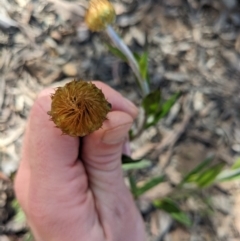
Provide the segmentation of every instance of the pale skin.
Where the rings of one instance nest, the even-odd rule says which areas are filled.
[[[101,89],[112,106],[112,111],[107,115],[108,120],[104,122],[102,128],[83,138],[80,143],[79,139],[65,135],[61,135],[61,131],[55,127],[47,114],[51,106],[50,94],[53,90],[45,90],[39,95],[31,111],[27,125],[22,151],[22,158],[15,182],[15,189],[18,200],[26,215],[36,241],[145,241],[145,231],[143,222],[140,214],[136,207],[131,194],[124,183],[121,165],[121,157],[131,125],[137,114],[137,108],[113,89],[101,82],[95,81],[94,83]]]

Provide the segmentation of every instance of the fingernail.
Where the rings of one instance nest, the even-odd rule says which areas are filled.
[[[138,114],[138,108],[129,100],[125,98],[126,102],[126,103],[128,107],[131,111],[133,115],[133,116],[137,116]]]
[[[116,144],[120,143],[124,141],[127,135],[129,130],[130,130],[132,123],[131,121],[131,123],[127,123],[123,125],[117,127],[113,129],[109,130],[105,132],[102,138],[102,142],[106,144]]]

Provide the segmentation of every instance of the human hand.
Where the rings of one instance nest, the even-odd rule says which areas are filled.
[[[121,166],[121,155],[131,125],[137,114],[137,108],[117,92],[101,82],[93,82],[97,87],[101,89],[112,106],[112,110],[101,128],[93,133],[81,139],[65,135],[61,135],[61,130],[55,128],[47,113],[50,109],[51,102],[50,94],[54,90],[46,90],[41,93],[32,108],[29,118],[22,150],[22,158],[15,182],[15,191],[20,204],[25,212],[36,241],[113,241],[145,241],[144,225],[130,193],[124,183]]]

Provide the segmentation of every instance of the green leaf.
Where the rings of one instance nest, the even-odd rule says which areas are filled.
[[[232,166],[231,169],[236,169],[240,168],[240,158],[239,156]]]
[[[159,119],[165,117],[169,112],[171,108],[175,103],[179,97],[180,96],[180,92],[173,94],[169,99],[162,104],[161,112],[159,113],[159,117],[158,117]]]
[[[129,178],[128,176],[129,180],[130,188],[132,193],[134,197],[137,197],[137,187],[135,179],[133,175],[131,174],[129,174]]]
[[[30,230],[29,232],[24,235],[23,240],[26,241],[34,241],[34,237],[32,233],[31,232]]]
[[[169,213],[172,218],[182,224],[188,227],[192,226],[191,225],[191,221],[187,215],[187,214],[182,211],[181,210],[175,202],[169,198],[163,198],[165,199],[158,200],[154,200],[153,203],[154,207],[158,208],[159,209],[163,210],[168,213]]]
[[[148,84],[150,83],[148,69],[148,52],[146,51],[141,55],[140,55],[137,53],[135,53],[133,54],[138,64],[140,72],[141,77],[145,80],[146,80]]]
[[[192,170],[184,176],[180,184],[181,187],[184,183],[191,182],[195,181],[195,180],[198,176],[199,175],[195,175],[199,173],[208,166],[210,165],[213,160],[213,157],[210,157],[206,159],[198,165]]]
[[[147,191],[151,189],[161,183],[165,180],[165,176],[157,176],[159,177],[155,177],[150,180],[143,185],[142,187],[138,187],[136,192],[136,196],[138,197],[143,194]]]
[[[122,169],[125,171],[135,170],[148,168],[148,167],[152,166],[152,164],[150,160],[146,160],[144,159],[140,161],[138,161],[135,163],[127,163],[122,165]]]
[[[140,54],[139,54],[135,52],[134,51],[133,55],[137,62],[139,62],[141,57]]]
[[[128,61],[125,55],[124,56],[124,52],[123,54],[118,48],[111,46],[113,45],[107,44],[106,45],[111,53],[125,62],[129,62]]]
[[[171,213],[171,217],[180,223],[188,227],[191,227],[192,226],[192,222],[191,221],[187,215],[187,214],[183,212],[180,212],[176,213]]]
[[[210,167],[199,175],[199,176],[195,181],[198,186],[204,188],[202,187],[207,187],[211,185],[215,180],[218,175],[222,170],[225,165],[224,163],[220,163],[215,165],[211,167]]]
[[[165,199],[154,200],[153,203],[154,207],[159,208],[157,209],[161,209],[169,213],[174,213],[179,212],[181,211],[177,204],[174,202],[169,198],[163,198]]]
[[[21,207],[20,206],[20,205],[16,199],[14,199],[11,204],[16,213],[13,219],[14,221],[18,223],[22,223],[26,221],[26,217]]]
[[[153,110],[148,114],[147,115],[147,120],[145,125],[145,129],[149,128],[149,127],[154,125],[157,124],[160,119],[165,117],[169,112],[171,108],[179,97],[180,96],[180,92],[173,94],[167,101],[165,101],[162,105],[160,101],[158,108],[156,106],[156,102],[153,102],[155,105],[151,104],[154,106],[152,107],[148,107],[148,109]],[[150,95],[149,98],[145,105],[146,106],[149,101],[150,104]],[[155,101],[157,100],[157,93],[155,98]],[[155,106],[156,113],[153,112]],[[146,108],[145,106],[144,110]]]
[[[148,76],[148,53],[146,52],[144,52],[140,57],[139,61],[138,61],[140,72],[141,75],[144,80],[148,80],[149,79]]]
[[[146,116],[153,115],[154,115],[160,111],[161,107],[161,91],[157,89],[157,90],[154,91],[148,94],[142,101],[142,107],[144,108]]]
[[[220,173],[219,174],[216,178],[216,181],[221,182],[226,181],[230,181],[240,179],[240,168],[232,170],[225,170]]]

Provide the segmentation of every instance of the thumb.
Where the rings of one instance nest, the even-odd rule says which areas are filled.
[[[124,112],[120,111],[113,111],[108,114],[108,120],[104,122],[103,127],[90,135],[83,138],[82,148],[82,152],[81,158],[89,175],[89,179],[90,185],[101,185],[101,190],[106,189],[106,191],[109,191],[109,184],[115,188],[119,183],[123,183],[123,179],[121,165],[121,157],[124,143],[126,142],[128,135],[128,131],[130,130],[133,120],[133,118],[128,114]]]
[[[82,149],[82,154],[81,158],[84,164],[86,172],[88,173],[88,183],[94,197],[96,204],[96,208],[98,212],[101,223],[105,231],[106,237],[110,237],[109,240],[125,240],[128,236],[127,240],[143,240],[144,236],[143,232],[144,228],[140,215],[134,203],[133,197],[124,183],[121,165],[121,158],[123,146],[127,138],[133,119],[129,114],[119,111],[113,111],[108,114],[108,120],[104,122],[103,127],[90,135],[83,138]]]
[[[99,218],[106,236],[106,240],[133,240],[144,240],[144,227],[140,215],[134,203],[133,197],[125,185],[122,172],[121,163],[121,158],[123,146],[127,139],[129,130],[133,122],[133,118],[125,112],[119,111],[113,111],[108,114],[108,120],[104,122],[103,127],[90,135],[83,138],[82,149],[82,154],[81,158],[84,164],[86,172],[88,173],[88,183],[94,197]]]

